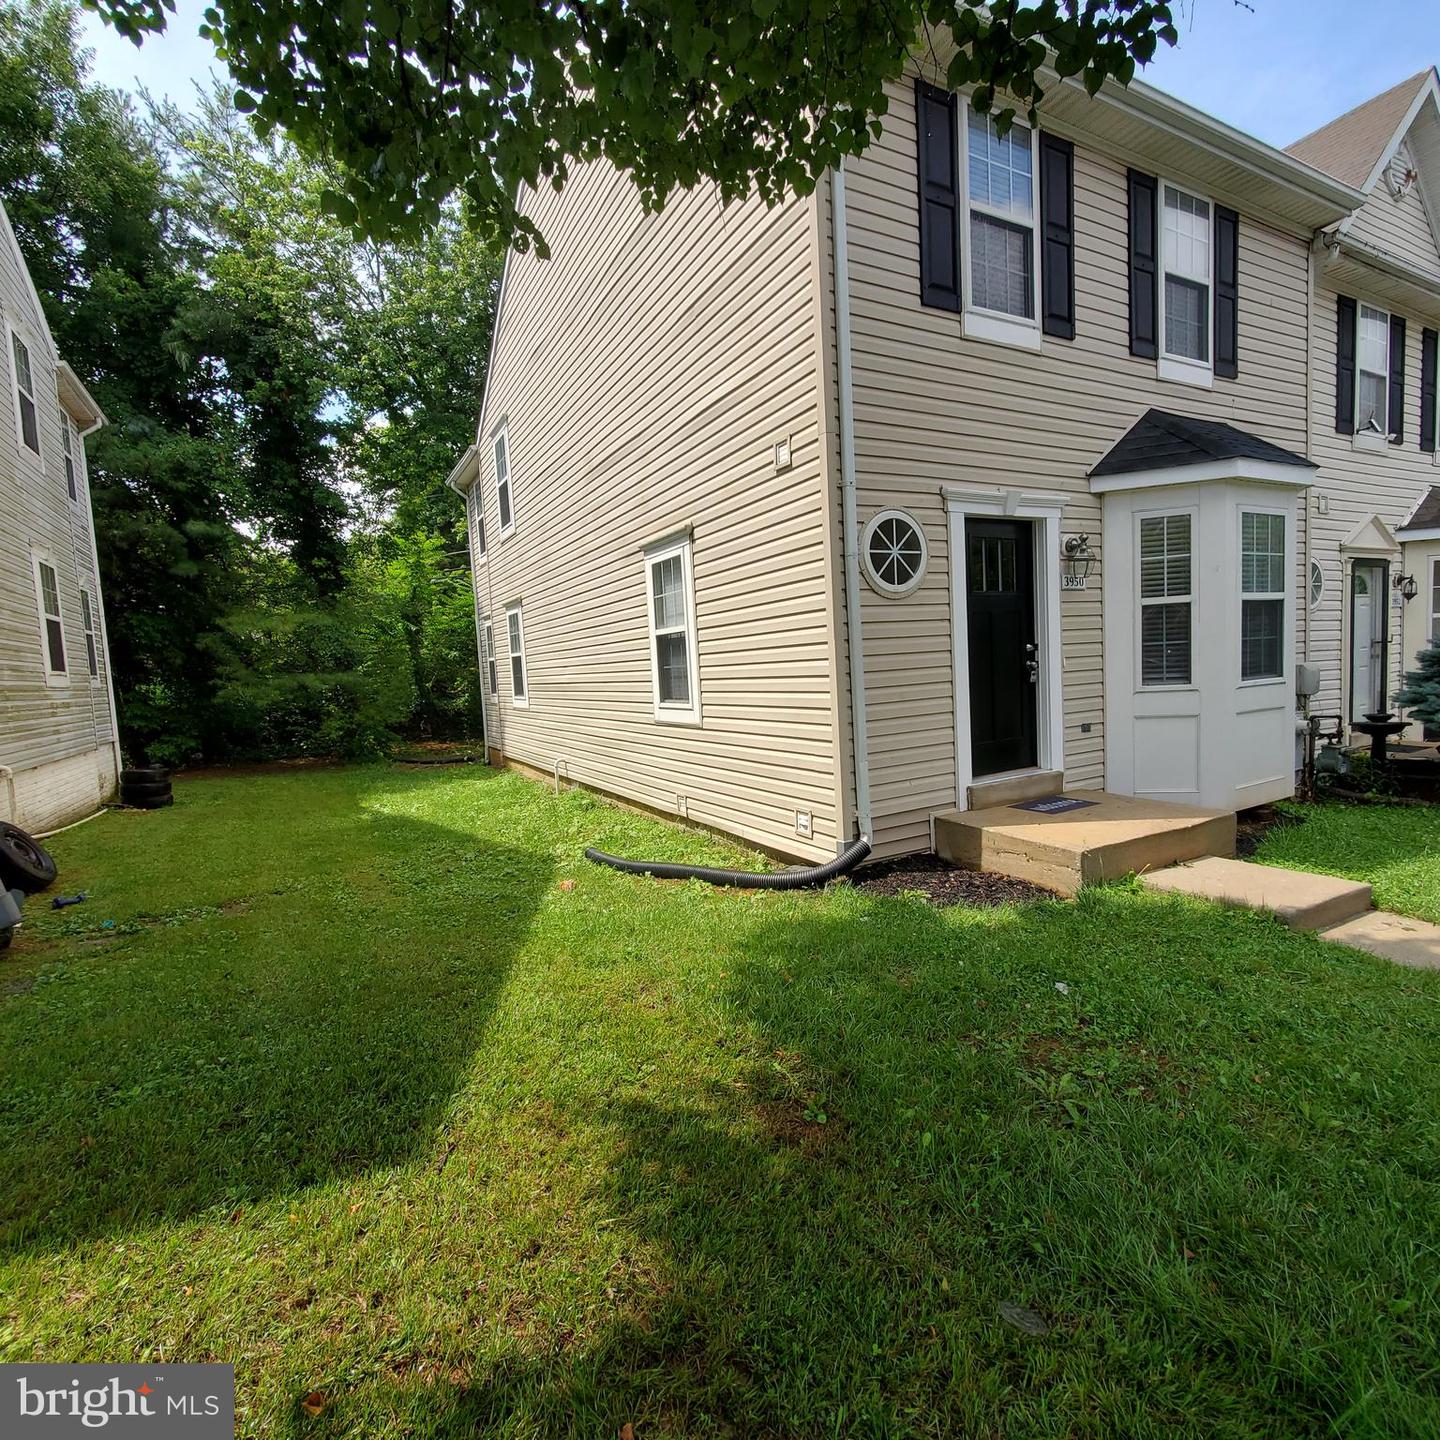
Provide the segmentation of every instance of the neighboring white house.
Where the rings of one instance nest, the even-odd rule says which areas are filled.
[[[1363,520],[1397,527],[1433,477],[1433,320],[1440,282],[1424,276],[1440,174],[1431,156],[1434,73],[1418,76],[1360,130],[1385,130],[1365,166],[1274,149],[1140,83],[1089,97],[1078,83],[1054,81],[1036,128],[1017,123],[1005,137],[942,85],[945,55],[893,87],[879,140],[803,199],[722,206],[708,188],[676,197],[661,214],[645,214],[626,178],[600,163],[525,201],[555,258],[509,257],[477,438],[450,477],[468,502],[490,745],[498,757],[730,832],[779,852],[817,859],[864,831],[883,855],[927,848],[935,816],[1031,788],[1089,788],[1238,809],[1293,792],[1299,660],[1319,665],[1331,708],[1350,703],[1348,591],[1372,541]],[[1346,331],[1343,298],[1410,318],[1401,347],[1410,384],[1383,377],[1398,420],[1382,442],[1337,433]],[[1421,176],[1382,204],[1370,173],[1398,129]]]
[[[103,414],[68,365],[58,356],[40,303],[4,211],[0,207],[0,383],[5,395],[0,407],[0,816],[38,833],[91,813],[113,792],[118,778],[119,755],[83,437],[105,423]]]

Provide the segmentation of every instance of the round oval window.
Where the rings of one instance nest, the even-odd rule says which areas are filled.
[[[1323,570],[1318,561],[1312,560],[1310,566],[1309,604],[1312,609],[1319,605],[1324,595],[1325,585],[1325,578]]]
[[[911,516],[899,510],[886,510],[875,515],[866,526],[862,539],[862,551],[867,579],[879,592],[893,596],[904,595],[915,589],[923,578],[927,560],[927,548],[922,528]]]

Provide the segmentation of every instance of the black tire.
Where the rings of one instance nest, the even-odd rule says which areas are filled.
[[[7,927],[0,930],[0,952],[9,947],[14,934],[14,927]]]
[[[0,884],[34,893],[44,889],[54,881],[57,875],[57,866],[52,856],[32,837],[18,827],[7,822],[0,822]]]
[[[122,770],[119,778],[122,786],[167,782],[171,778],[168,767],[158,766],[138,767]]]
[[[140,800],[155,798],[171,794],[172,786],[169,780],[153,782],[136,782],[122,785],[121,794],[124,803],[133,804]]]
[[[131,804],[136,808],[151,810],[169,807],[174,804],[174,797],[170,793],[162,796],[155,796],[138,799],[127,803]]]

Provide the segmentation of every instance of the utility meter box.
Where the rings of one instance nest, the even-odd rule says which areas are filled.
[[[1321,681],[1319,666],[1302,663],[1296,666],[1296,693],[1298,697],[1308,699],[1319,693]]]

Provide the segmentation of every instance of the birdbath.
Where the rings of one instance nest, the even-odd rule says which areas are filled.
[[[1396,720],[1390,712],[1369,712],[1362,721],[1352,721],[1352,730],[1370,736],[1372,761],[1381,767],[1387,763],[1387,746],[1390,739],[1397,736],[1410,726],[1410,722]]]

